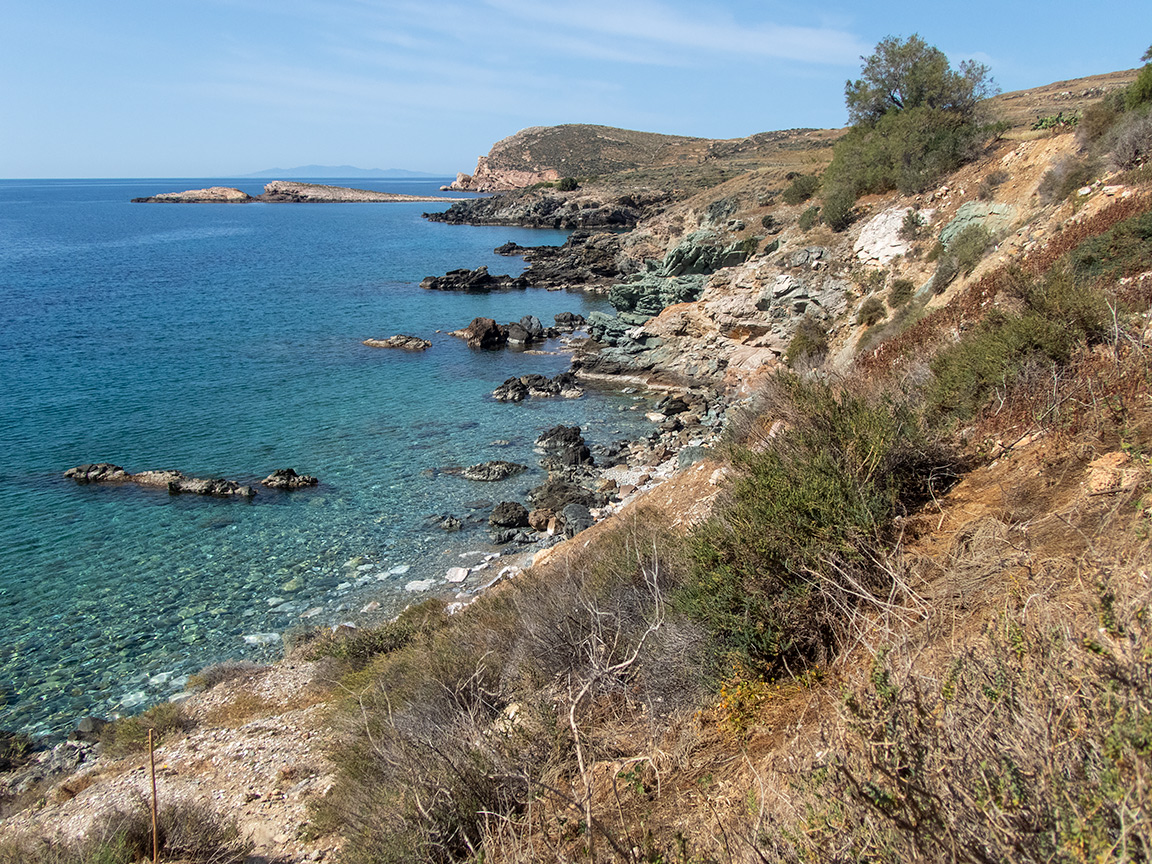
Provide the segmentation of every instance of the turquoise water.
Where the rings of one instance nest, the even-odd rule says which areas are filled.
[[[443,512],[480,522],[489,512],[477,500],[517,500],[543,477],[537,470],[500,484],[471,483],[433,470],[498,458],[536,465],[531,444],[542,429],[560,422],[583,426],[590,441],[602,443],[637,433],[643,412],[628,411],[632,397],[592,392],[584,399],[498,404],[487,394],[510,374],[555,373],[567,367],[567,356],[472,351],[446,333],[481,315],[504,321],[595,308],[598,300],[574,293],[535,291],[473,296],[421,291],[418,280],[462,265],[516,273],[523,264],[490,251],[510,239],[527,246],[563,242],[562,232],[439,225],[420,218],[439,204],[333,205],[131,205],[132,197],[219,183],[258,192],[260,182],[173,179],[140,181],[0,181],[0,710],[0,728],[59,734],[85,714],[135,710],[177,691],[184,676],[224,657],[270,657],[280,649],[265,636],[297,626],[346,620],[373,599],[385,614],[421,596],[404,590],[408,580],[441,574],[460,552],[484,548],[485,534],[477,523],[448,536],[426,518]],[[261,489],[253,503],[168,494],[134,487],[78,486],[60,475],[70,466],[102,460],[136,471],[161,467],[254,483],[278,467],[319,476],[320,487],[286,494]],[[405,332],[431,339],[434,347],[420,354],[366,348],[360,340]],[[418,194],[434,193],[438,183],[423,181],[352,181],[348,185]]]

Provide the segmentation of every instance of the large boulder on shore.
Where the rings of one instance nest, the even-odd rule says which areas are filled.
[[[569,427],[558,425],[543,432],[536,441],[537,448],[544,453],[543,465],[548,468],[566,468],[594,464],[594,460],[582,436],[580,427],[576,426]]]
[[[496,505],[489,517],[489,525],[494,528],[517,528],[529,526],[529,512],[524,506],[516,502],[506,502]]]
[[[507,342],[507,331],[490,318],[477,317],[467,327],[451,332],[452,336],[464,339],[470,348],[489,350],[496,350],[502,348]]]

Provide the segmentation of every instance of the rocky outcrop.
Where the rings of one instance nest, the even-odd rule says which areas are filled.
[[[470,348],[488,350],[497,350],[503,347],[507,342],[507,332],[492,319],[480,317],[473,320],[467,327],[452,332],[448,335],[464,339]]]
[[[671,201],[669,194],[658,190],[617,195],[606,193],[576,192],[568,193],[534,189],[504,194],[489,198],[457,200],[446,211],[423,214],[430,221],[452,224],[516,226],[563,229],[622,229],[634,227],[642,217]]]
[[[206,188],[173,193],[162,193],[154,196],[135,198],[131,199],[131,203],[248,203],[255,199],[237,188],[215,186]]]
[[[265,185],[263,194],[250,196],[238,189],[226,187],[212,187],[175,193],[163,193],[153,196],[132,199],[132,203],[247,203],[254,202],[277,203],[368,203],[457,201],[458,199],[441,196],[417,196],[290,181],[274,181]]]
[[[189,493],[217,497],[230,497],[253,498],[257,492],[251,487],[234,481],[218,478],[201,478],[189,477],[176,470],[153,470],[130,474],[120,467],[109,463],[99,463],[78,466],[66,471],[63,476],[81,483],[121,483],[130,482],[141,486],[166,489],[171,494]]]
[[[514,278],[507,275],[491,275],[485,265],[473,270],[463,268],[450,271],[443,276],[437,277],[430,276],[423,279],[420,284],[421,288],[428,290],[451,291],[469,293],[488,293],[494,290],[503,290],[524,289],[529,287],[529,282],[521,277]]]
[[[288,491],[315,486],[318,484],[318,479],[310,475],[301,475],[291,468],[278,469],[260,482],[263,486],[277,490]]]
[[[594,176],[656,164],[669,149],[698,142],[698,139],[585,124],[566,124],[558,126],[527,128],[495,143],[487,155],[479,157],[476,169],[472,175],[461,173],[447,189],[477,192],[505,191],[559,179],[563,176]]]
[[[371,339],[363,340],[362,344],[375,348],[397,349],[411,351],[423,351],[431,347],[432,342],[414,336],[398,334],[386,339]]]
[[[979,201],[969,201],[959,207],[954,218],[940,232],[940,241],[946,248],[966,228],[976,224],[982,226],[994,235],[1006,231],[1016,218],[1016,208],[1009,204]]]
[[[529,527],[528,510],[522,505],[516,502],[505,501],[496,505],[489,517],[489,525],[494,528],[512,528]]]
[[[853,248],[858,259],[864,262],[886,266],[899,256],[905,256],[911,251],[912,245],[911,241],[900,236],[908,213],[912,212],[912,207],[893,207],[885,210],[874,217],[862,228]],[[918,212],[923,224],[927,224],[936,210],[925,209]]]
[[[542,465],[550,470],[571,468],[583,465],[594,465],[594,460],[582,436],[580,427],[558,425],[543,432],[536,441],[537,450],[543,453]]]
[[[528,398],[546,398],[560,396],[566,398],[580,398],[585,394],[573,373],[568,370],[550,379],[542,375],[536,374],[509,378],[493,391],[492,395],[497,401],[508,402],[521,402]]]

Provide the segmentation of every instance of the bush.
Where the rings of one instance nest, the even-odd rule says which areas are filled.
[[[828,342],[826,329],[823,325],[810,315],[805,315],[799,322],[785,353],[785,360],[788,365],[794,367],[801,363],[808,365],[816,365],[822,361],[828,350]]]
[[[982,200],[991,200],[994,196],[995,190],[1006,181],[1009,177],[1008,173],[1003,170],[996,170],[985,177],[981,182],[978,188],[978,197]]]
[[[989,230],[981,225],[973,224],[963,229],[952,241],[948,250],[955,258],[958,271],[969,276],[994,242]]]
[[[924,496],[939,481],[939,467],[949,461],[926,440],[913,412],[906,405],[856,396],[824,383],[781,373],[763,394],[765,418],[783,420],[786,428],[771,438],[761,437],[734,448],[732,458],[736,473],[727,499],[708,522],[693,531],[690,541],[693,567],[688,582],[678,595],[679,605],[711,631],[720,657],[735,655],[748,668],[765,675],[792,673],[829,658],[838,648],[844,617],[866,591],[889,592],[892,586],[869,553],[896,516]]]
[[[1089,156],[1068,156],[1059,162],[1042,177],[1037,192],[1044,203],[1053,203],[1063,201],[1080,188],[1093,182],[1098,173],[1098,167],[1094,159]]]
[[[915,284],[911,279],[901,278],[893,281],[888,294],[888,305],[894,309],[898,308],[906,304],[912,297],[915,291]]]
[[[559,180],[556,185],[557,191],[568,192],[578,190],[579,186],[577,180],[573,177],[564,177]]]
[[[820,211],[819,207],[813,207],[809,208],[802,213],[798,220],[798,226],[802,231],[807,232],[817,224],[819,220]]]
[[[943,252],[939,255],[939,262],[930,283],[932,294],[940,294],[947,288],[959,273],[959,267],[955,256],[949,253]]]
[[[1124,220],[1107,231],[1082,243],[1068,254],[1068,266],[1077,278],[1088,280],[1133,276],[1152,269],[1152,211]]]
[[[309,645],[306,657],[311,660],[327,657],[340,661],[345,671],[363,668],[373,657],[400,649],[411,642],[416,634],[416,628],[406,621],[399,619],[373,627],[356,628],[342,627],[326,630]]]
[[[778,233],[783,227],[772,213],[762,215],[761,221],[762,227],[770,234]]]
[[[883,302],[878,297],[868,297],[861,305],[857,313],[856,320],[856,324],[869,327],[877,323],[886,317],[886,310]]]
[[[268,668],[246,660],[226,660],[207,667],[194,675],[190,676],[187,683],[187,690],[207,690],[223,682],[239,679],[247,679]]]
[[[994,392],[1006,388],[1027,365],[1056,366],[1068,360],[1077,344],[1097,339],[1104,333],[1107,319],[1107,307],[1099,293],[1078,283],[1067,270],[1053,270],[1042,282],[1036,283],[1017,272],[1012,277],[1025,309],[1018,316],[992,311],[966,338],[937,355],[931,365],[935,380],[927,396],[928,410],[938,417],[965,420],[976,415]]]
[[[822,219],[833,231],[841,232],[847,229],[855,218],[854,205],[857,196],[849,189],[841,186],[833,188],[824,196],[821,214]]]
[[[157,744],[171,733],[186,731],[192,724],[179,703],[165,702],[156,705],[137,715],[120,718],[109,724],[101,731],[101,740],[106,752],[112,755],[123,755],[143,750],[147,747],[149,730],[153,732],[153,743]]]
[[[1127,90],[1125,96],[1125,106],[1130,112],[1152,101],[1152,63],[1148,63],[1141,70],[1136,80]]]
[[[1106,137],[1103,143],[1109,154],[1109,165],[1114,170],[1128,170],[1152,160],[1152,109],[1128,113],[1111,131]]]
[[[921,230],[925,223],[923,217],[916,208],[909,208],[906,212],[898,235],[901,239],[911,242],[918,238]]]
[[[808,200],[819,190],[820,180],[816,175],[796,175],[783,193],[783,201],[790,205],[796,205]]]

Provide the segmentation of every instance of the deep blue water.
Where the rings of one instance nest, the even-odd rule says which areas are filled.
[[[567,356],[472,351],[446,333],[481,315],[504,321],[595,308],[598,301],[574,293],[534,291],[472,296],[422,291],[418,280],[461,266],[517,273],[523,264],[490,251],[510,239],[527,246],[563,242],[562,232],[439,225],[420,217],[441,204],[248,205],[132,205],[132,197],[218,184],[259,191],[260,181],[174,180],[0,181],[0,728],[59,733],[85,714],[134,710],[178,690],[182,677],[224,657],[269,656],[279,648],[243,639],[297,626],[346,620],[375,598],[383,615],[420,596],[403,590],[409,579],[440,575],[464,551],[486,548],[479,526],[451,536],[425,521],[434,512],[487,517],[475,500],[517,500],[543,477],[538,470],[500,484],[478,484],[427,470],[497,458],[536,465],[532,444],[541,430],[557,423],[580,424],[594,443],[635,434],[642,412],[627,411],[633,397],[592,392],[583,400],[539,400],[517,405],[497,404],[487,394],[510,374],[560,372]],[[182,496],[131,487],[78,486],[60,476],[69,466],[111,461],[133,472],[156,467],[254,482],[279,467],[319,476],[320,487],[288,494],[262,490],[253,503]],[[434,347],[420,354],[366,348],[360,340],[405,332],[431,339]],[[344,185],[434,195],[438,181],[355,181]]]

